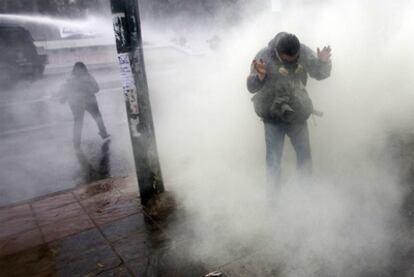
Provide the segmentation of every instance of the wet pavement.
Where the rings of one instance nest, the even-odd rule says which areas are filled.
[[[219,261],[207,263],[193,259],[186,249],[188,244],[194,243],[190,228],[185,220],[188,215],[184,212],[179,210],[162,219],[149,216],[139,204],[138,191],[133,179],[127,178],[112,178],[85,185],[76,189],[48,196],[22,204],[0,209],[0,216],[2,230],[0,236],[0,265],[2,269],[0,276],[172,276],[203,276],[210,272],[231,261]],[[233,259],[240,258],[240,249],[235,250],[236,255]]]
[[[260,277],[275,276],[290,276],[283,264],[272,259],[277,252],[259,239],[254,248],[245,246],[242,242],[235,244],[229,249],[227,258],[215,259],[214,254],[202,261],[192,256],[187,249],[198,245],[189,221],[193,215],[183,210],[179,207],[162,218],[149,215],[139,203],[138,191],[134,178],[126,178],[111,178],[80,186],[74,189],[50,195],[21,204],[0,209],[0,223],[2,227],[0,233],[0,276],[131,276],[200,277],[217,270],[225,276],[256,276]],[[410,246],[395,256],[395,260],[390,268],[373,271],[354,276],[383,277],[396,276],[407,277],[414,276],[414,248]],[[321,277],[330,276],[319,270],[310,276]]]
[[[1,155],[0,160],[0,175],[3,183],[0,189],[0,207],[6,205],[64,190],[86,183],[115,176],[126,176],[134,170],[127,125],[123,124],[116,124],[108,123],[107,127],[113,137],[109,140],[103,140],[98,136],[96,128],[91,120],[84,125],[84,131],[81,151],[75,151],[72,144],[72,124],[36,131],[32,131],[23,135],[6,137],[2,137],[2,142],[0,148]]]
[[[129,178],[113,178],[100,181],[71,190],[51,195],[22,204],[0,209],[1,232],[0,237],[0,276],[166,276],[202,276],[208,271],[205,266],[187,259],[182,240],[177,240],[167,227],[174,222],[173,217],[162,222],[147,215],[139,204],[138,191],[134,181]]]
[[[1,119],[0,136],[1,140],[0,149],[0,176],[2,183],[0,190],[0,207],[44,195],[71,188],[77,185],[114,176],[127,176],[133,169],[133,164],[123,96],[118,81],[119,75],[118,71],[110,68],[102,68],[92,72],[100,84],[101,90],[97,95],[99,105],[106,127],[112,136],[110,140],[104,141],[98,136],[98,128],[89,114],[85,115],[82,138],[82,152],[76,152],[72,144],[73,120],[68,104],[62,105],[57,101],[50,99],[51,95],[56,92],[65,79],[65,75],[50,75],[32,84],[28,82],[19,84],[13,90],[0,93],[0,111]]]
[[[86,61],[91,73],[96,79],[101,89],[97,95],[98,104],[106,127],[111,136],[110,142],[102,141],[98,134],[97,126],[89,114],[85,115],[82,138],[82,152],[76,152],[73,148],[72,139],[73,117],[67,104],[62,105],[54,97],[72,69],[70,66],[58,68],[47,67],[44,78],[34,81],[21,81],[11,89],[7,90],[0,88],[0,177],[1,181],[0,192],[0,207],[56,192],[72,188],[78,185],[105,178],[126,176],[134,172],[133,161],[125,108],[125,101],[121,86],[118,65],[108,62],[97,65],[91,65]],[[175,66],[184,53],[179,52],[172,52],[167,48],[149,50],[146,57],[148,77],[148,81],[156,83],[159,77],[166,73],[173,74]],[[157,100],[165,91],[156,92],[153,88],[152,93],[157,95]],[[160,58],[161,53],[164,58],[168,56],[168,62]],[[158,111],[153,101],[153,110]]]

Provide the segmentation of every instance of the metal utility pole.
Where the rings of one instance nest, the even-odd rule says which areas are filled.
[[[137,177],[142,204],[144,205],[155,195],[164,191],[161,172],[156,144],[154,128],[150,103],[144,62],[141,31],[138,3],[138,0],[111,0],[111,8],[113,16],[113,25],[115,34],[123,91],[125,95],[128,120]]]

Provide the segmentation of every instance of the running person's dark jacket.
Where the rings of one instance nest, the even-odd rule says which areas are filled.
[[[94,78],[91,74],[87,73],[81,76],[77,76],[71,75],[65,83],[62,88],[62,98],[63,102],[67,101],[72,108],[83,109],[89,104],[97,103],[95,94],[99,91],[99,86]]]

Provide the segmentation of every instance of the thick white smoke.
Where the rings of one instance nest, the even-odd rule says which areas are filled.
[[[214,265],[227,263],[243,256],[242,248],[258,250],[260,260],[240,260],[259,276],[261,271],[278,272],[283,276],[365,276],[369,273],[376,276],[391,263],[392,250],[397,240],[400,207],[404,191],[400,186],[392,164],[387,163],[386,139],[388,132],[410,127],[414,96],[412,92],[412,71],[414,55],[410,51],[414,33],[412,29],[412,4],[408,1],[391,2],[385,1],[324,1],[320,4],[304,3],[278,13],[267,11],[246,16],[245,21],[231,28],[221,29],[217,26],[216,32],[222,39],[221,49],[200,58],[185,58],[170,74],[154,77],[148,72],[155,122],[164,177],[167,188],[175,192],[184,209],[190,214],[194,243],[187,245],[192,257]],[[311,81],[307,87],[315,107],[325,113],[324,117],[309,120],[314,168],[314,186],[306,188],[295,185],[295,155],[288,142],[283,160],[283,186],[281,192],[268,191],[264,185],[265,167],[264,129],[261,122],[254,112],[245,84],[251,61],[257,52],[279,31],[288,31],[296,34],[302,42],[314,49],[329,44],[333,50],[333,70],[330,78],[322,82]],[[201,37],[202,28],[193,27],[194,33],[186,33],[189,41],[194,37]],[[213,33],[210,25],[206,37]]]

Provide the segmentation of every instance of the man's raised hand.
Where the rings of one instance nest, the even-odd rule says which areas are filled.
[[[253,67],[257,73],[258,78],[261,80],[263,80],[265,78],[266,72],[266,65],[261,58],[259,61],[255,60],[254,59],[252,63]]]
[[[325,46],[321,51],[320,48],[317,48],[317,57],[323,62],[328,62],[330,61],[331,53],[331,47],[329,46]]]

